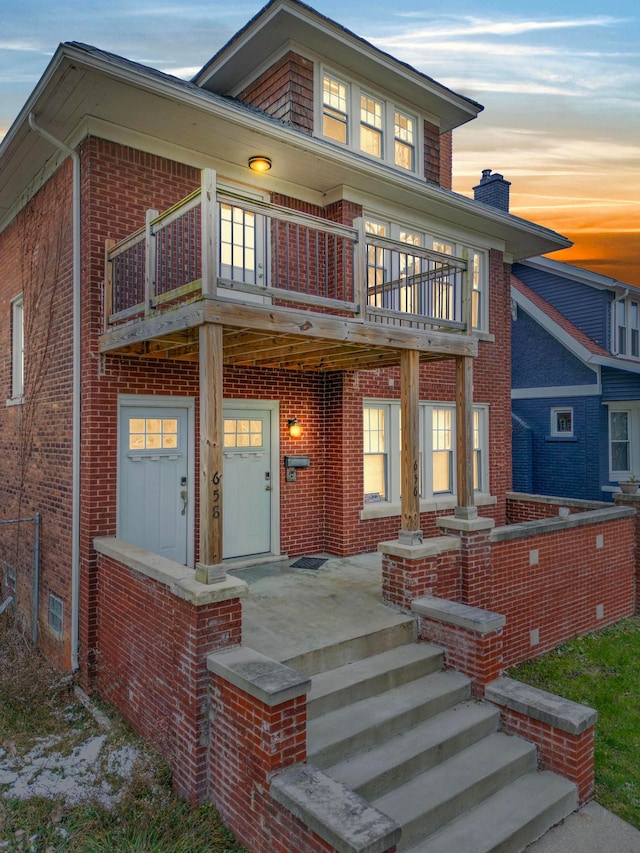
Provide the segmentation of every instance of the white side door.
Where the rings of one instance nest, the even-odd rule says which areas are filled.
[[[272,551],[272,500],[274,492],[274,480],[271,467],[271,412],[265,409],[225,408],[224,415],[223,520],[223,558],[231,558],[266,553]]]
[[[119,478],[117,518],[117,534],[119,538],[184,565],[188,564],[188,534],[191,517],[189,477],[189,410],[184,408],[137,405],[121,405],[119,428]]]

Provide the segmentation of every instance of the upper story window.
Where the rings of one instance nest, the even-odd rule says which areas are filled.
[[[322,132],[324,136],[344,144],[348,144],[348,111],[349,89],[347,84],[326,73],[323,77],[323,117]]]
[[[24,391],[24,321],[23,296],[21,295],[12,300],[11,305],[11,318],[12,340],[11,356],[12,370],[11,400],[19,400],[23,397]]]
[[[417,117],[390,100],[363,89],[354,81],[346,81],[328,71],[322,71],[322,113],[321,134],[328,139],[348,146],[368,156],[412,173],[416,173],[418,160],[417,151]]]
[[[617,354],[640,359],[640,298],[633,299],[629,295],[615,302],[613,339],[615,343],[614,350]]]

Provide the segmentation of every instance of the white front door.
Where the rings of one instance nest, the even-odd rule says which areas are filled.
[[[117,533],[119,538],[184,565],[188,563],[188,533],[191,517],[189,474],[189,408],[127,404],[120,407],[119,440],[119,475]]]
[[[274,479],[271,467],[271,411],[265,409],[225,408],[224,413],[223,523],[223,557],[228,558],[267,553],[272,550],[272,500],[274,492]]]

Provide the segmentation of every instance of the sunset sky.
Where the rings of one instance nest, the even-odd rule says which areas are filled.
[[[412,0],[399,2],[316,0],[311,5],[329,17],[444,84],[485,105],[480,117],[454,133],[454,190],[470,196],[485,167],[501,173],[511,182],[511,212],[565,234],[575,246],[552,257],[640,286],[640,11],[636,0],[613,0],[609,3],[537,0],[485,0],[481,7],[470,0],[448,0],[447,4]],[[0,137],[6,132],[46,67],[59,41],[83,41],[185,78],[191,77],[227,39],[258,11],[262,4],[216,0],[157,0],[72,2],[43,0],[2,1],[0,41]]]

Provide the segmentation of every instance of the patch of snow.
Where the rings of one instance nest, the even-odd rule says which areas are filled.
[[[0,762],[0,786],[8,786],[1,796],[22,799],[38,796],[53,799],[62,798],[69,806],[88,800],[97,801],[110,808],[118,797],[118,793],[109,782],[104,779],[105,771],[126,780],[131,774],[133,766],[140,753],[128,743],[113,750],[104,745],[108,737],[104,734],[88,738],[67,756],[53,749],[61,739],[49,738],[38,743],[26,755],[19,757],[4,757]]]

